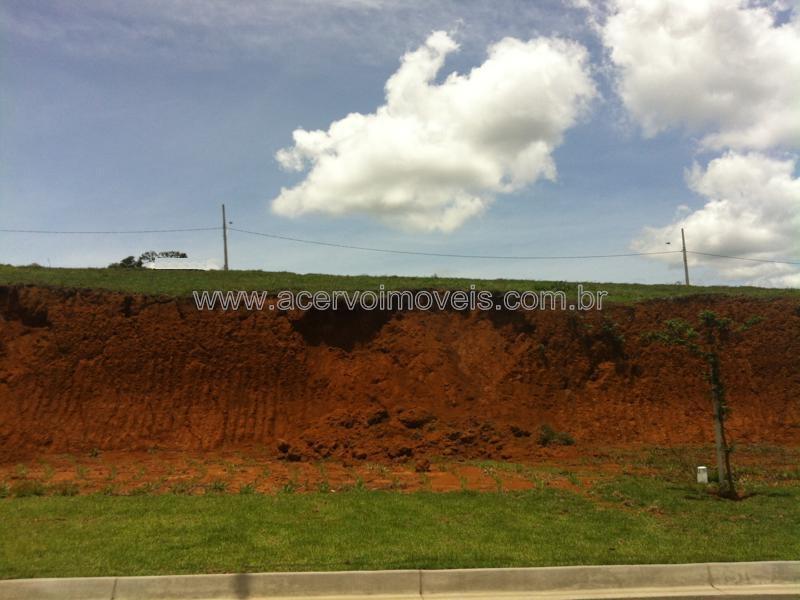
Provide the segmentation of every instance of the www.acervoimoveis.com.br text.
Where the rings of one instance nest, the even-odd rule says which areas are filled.
[[[438,310],[454,310],[458,311],[477,310],[485,311],[496,310],[602,310],[604,300],[609,294],[603,290],[586,290],[579,284],[571,295],[562,290],[512,290],[500,293],[475,289],[474,285],[467,290],[387,290],[381,285],[377,290],[335,291],[288,291],[271,292],[267,290],[193,290],[193,299],[198,310],[246,311],[337,310],[423,311]]]

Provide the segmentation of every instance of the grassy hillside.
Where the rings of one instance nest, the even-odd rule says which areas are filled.
[[[90,288],[157,295],[188,296],[194,290],[267,290],[276,292],[284,290],[332,291],[377,290],[381,284],[388,290],[411,289],[467,289],[474,284],[476,288],[496,291],[521,290],[563,290],[572,298],[579,282],[496,279],[476,279],[433,277],[353,276],[256,271],[210,271],[80,268],[19,267],[0,265],[0,285],[17,284],[29,284],[75,288]],[[585,290],[604,290],[609,292],[608,300],[612,302],[630,302],[650,299],[693,295],[722,294],[733,296],[764,297],[790,296],[800,298],[800,289],[777,289],[750,287],[659,285],[587,282],[583,284]]]
[[[0,499],[0,538],[5,542],[0,578],[133,575],[318,570],[505,567],[596,564],[670,563],[796,559],[800,552],[800,490],[799,486],[763,487],[743,502],[723,502],[695,485],[678,485],[653,478],[622,477],[593,489],[590,495],[548,488],[519,492],[402,493],[357,491],[307,494],[107,497],[102,495]]]

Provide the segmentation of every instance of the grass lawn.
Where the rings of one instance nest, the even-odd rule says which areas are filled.
[[[277,292],[284,290],[332,291],[377,290],[381,284],[388,290],[451,289],[468,289],[472,283],[479,289],[498,291],[519,290],[564,290],[570,298],[574,298],[578,282],[497,279],[490,280],[434,277],[362,276],[349,276],[256,271],[201,271],[133,269],[113,269],[18,267],[0,264],[0,284],[31,284],[77,288],[93,288],[127,292],[174,296],[189,296],[193,290],[265,290]],[[718,294],[763,298],[782,296],[800,297],[800,289],[783,289],[748,287],[660,285],[585,282],[585,290],[604,290],[609,292],[608,302],[630,302],[650,299],[703,294]]]
[[[9,578],[269,571],[530,566],[588,564],[661,563],[795,559],[800,555],[800,485],[764,486],[742,502],[723,501],[691,485],[680,485],[649,477],[622,477],[603,483],[583,494],[546,487],[523,492],[495,493],[410,493],[355,491],[340,493],[112,497],[98,496],[6,498],[0,501],[0,577]]]

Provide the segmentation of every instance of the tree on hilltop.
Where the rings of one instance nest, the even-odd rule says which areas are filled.
[[[171,250],[173,251],[163,251],[159,252],[153,251],[147,251],[141,254],[137,260],[134,256],[129,256],[122,259],[118,262],[109,264],[108,268],[142,268],[147,264],[154,262],[159,258],[187,258],[188,256],[185,252]]]

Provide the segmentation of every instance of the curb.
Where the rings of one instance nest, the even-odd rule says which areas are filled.
[[[532,596],[565,599],[681,597],[712,598],[749,595],[800,599],[800,561],[776,561],[772,562],[706,563],[674,565],[637,565],[483,569],[372,571],[117,577],[29,579],[0,581],[0,600],[138,600],[151,599],[172,600],[284,598],[350,598],[371,597],[376,599],[526,597]]]

